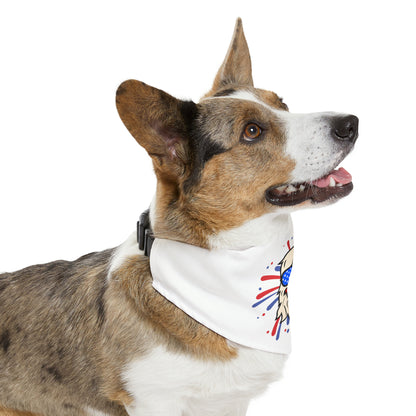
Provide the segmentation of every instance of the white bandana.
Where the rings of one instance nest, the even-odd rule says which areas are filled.
[[[291,349],[287,289],[292,268],[293,254],[293,232],[290,218],[285,227],[279,230],[277,235],[268,245],[252,247],[243,250],[205,249],[195,246],[174,241],[156,238],[153,244],[150,257],[150,263],[154,288],[170,301],[200,323],[231,341],[255,349],[277,353],[289,353]]]

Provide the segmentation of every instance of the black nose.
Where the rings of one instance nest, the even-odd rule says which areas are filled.
[[[347,115],[345,116],[335,116],[332,120],[332,128],[331,132],[334,139],[342,141],[346,141],[351,143],[355,143],[358,137],[358,124],[359,120],[356,116],[352,115]]]

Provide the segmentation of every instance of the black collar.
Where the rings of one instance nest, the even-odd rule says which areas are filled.
[[[144,251],[144,256],[150,257],[151,248],[155,238],[152,231],[150,221],[149,214],[149,210],[147,210],[141,214],[138,222],[137,223],[137,240],[140,251]]]

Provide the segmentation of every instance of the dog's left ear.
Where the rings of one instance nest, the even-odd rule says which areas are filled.
[[[245,37],[241,18],[238,18],[235,27],[233,36],[227,53],[223,63],[220,68],[216,76],[212,89],[206,96],[212,96],[221,89],[228,88],[246,86],[253,87],[251,59],[247,42]]]
[[[197,105],[191,101],[184,101],[177,99],[163,91],[136,80],[129,80],[122,83],[119,87],[116,94],[116,105],[121,119],[129,131],[140,145],[144,147],[153,160],[156,174],[167,176],[171,181],[183,174],[186,165],[189,161],[189,136],[192,123],[197,116]]]

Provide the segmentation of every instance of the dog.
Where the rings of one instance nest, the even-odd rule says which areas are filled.
[[[0,275],[0,416],[87,416],[91,415],[170,416],[244,416],[251,399],[264,391],[269,383],[279,379],[289,351],[289,317],[287,287],[292,268],[294,243],[291,233],[290,213],[301,208],[328,205],[348,195],[353,187],[350,174],[338,165],[352,149],[358,136],[358,117],[349,114],[331,113],[291,114],[278,94],[253,87],[250,55],[240,19],[238,19],[229,49],[210,90],[198,103],[176,99],[167,93],[135,80],[124,81],[116,92],[116,105],[121,119],[131,134],[151,157],[157,179],[157,190],[149,211],[142,216],[136,233],[115,249],[88,254],[72,262],[58,261]],[[248,294],[240,290],[240,282],[252,291]],[[261,258],[267,247],[271,254]]]

